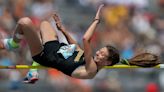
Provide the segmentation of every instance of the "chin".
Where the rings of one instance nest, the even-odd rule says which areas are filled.
[[[97,57],[94,57],[94,61],[98,63],[99,62],[100,62],[99,58],[98,60]]]
[[[94,61],[97,62],[97,61],[94,57]]]
[[[95,60],[96,63],[100,62],[96,60]]]
[[[101,62],[99,60],[95,60],[96,64],[97,63]]]
[[[95,62],[99,62],[95,57],[94,60]]]

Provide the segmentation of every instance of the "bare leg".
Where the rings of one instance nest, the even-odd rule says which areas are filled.
[[[39,33],[37,33],[36,29],[33,25],[32,21],[27,17],[24,18],[21,18],[18,22],[17,26],[16,26],[14,34],[12,39],[11,40],[11,42],[10,40],[10,38],[7,42],[7,45],[5,45],[5,43],[1,41],[0,42],[0,48],[4,48],[6,46],[10,46],[11,45],[14,43],[15,44],[19,43],[21,40],[23,35],[28,43],[31,53],[32,56],[34,56],[40,53],[43,49],[42,44],[41,37]],[[30,69],[30,70],[27,75],[23,82],[28,83],[35,83],[38,79],[38,74],[37,69]],[[32,66],[38,66],[39,64],[35,62],[33,62]],[[48,28],[46,29],[49,30],[49,27],[46,27],[46,25],[42,27]],[[12,44],[9,43],[9,45],[8,44],[9,40],[11,43],[12,41]],[[48,33],[46,36],[48,37],[47,35],[49,35]],[[45,36],[43,37],[46,39]],[[50,37],[51,39],[51,36]]]
[[[32,21],[27,17],[23,18],[22,18],[19,20],[14,33],[13,40],[18,43],[20,42],[21,38],[18,36],[23,35],[28,43],[29,47],[30,47],[31,55],[34,56],[41,52],[43,49],[42,44],[39,37],[37,31],[36,33],[36,29],[33,25]]]
[[[58,40],[58,38],[56,32],[48,21],[43,21],[40,26],[41,33],[43,44],[44,44],[49,41]]]
[[[40,31],[41,29],[40,33],[40,37],[43,43],[44,44],[49,41],[56,40],[57,40],[57,36],[51,25],[48,21],[43,21],[40,26]],[[37,69],[30,69],[30,70],[27,75],[24,81],[26,83],[35,83],[38,79],[38,75],[39,75],[37,71]],[[39,64],[34,61],[32,65],[33,66],[38,66]],[[30,73],[32,76],[32,78],[30,77],[29,76]]]
[[[13,35],[13,40],[18,43],[19,41],[20,43],[21,37],[18,36],[23,35],[28,43],[29,47],[30,47],[31,55],[34,56],[41,52],[43,49],[40,35],[41,34],[37,33],[36,29],[33,25],[32,21],[29,18],[25,17],[27,18],[23,18],[18,21],[18,24],[15,30],[14,37]],[[38,74],[37,69],[30,69],[30,70],[27,74],[27,75],[24,80],[23,82],[26,83],[35,83],[38,79]],[[33,60],[32,66],[38,66],[39,64],[34,61]],[[28,76],[31,75],[33,76]]]

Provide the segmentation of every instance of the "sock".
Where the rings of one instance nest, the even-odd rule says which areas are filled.
[[[18,48],[19,47],[19,43],[15,42],[12,38],[10,40],[9,38],[9,43],[12,48]]]
[[[6,49],[11,50],[12,50],[19,47],[19,44],[12,39],[14,38],[8,38],[10,39],[5,39],[3,40],[4,46]]]
[[[39,66],[41,64],[36,63],[38,62],[33,61],[32,66]],[[39,69],[30,69],[30,71],[37,71]]]

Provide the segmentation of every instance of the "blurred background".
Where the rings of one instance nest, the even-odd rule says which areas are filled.
[[[145,52],[150,52],[159,55],[161,59],[161,63],[164,59],[164,10],[164,0],[0,0],[0,38],[8,38],[12,36],[15,27],[18,20],[23,17],[27,16],[31,18],[35,26],[39,27],[41,21],[46,19],[51,20],[49,17],[54,11],[58,13],[61,18],[63,23],[68,30],[71,35],[82,45],[82,37],[85,32],[93,20],[98,6],[102,2],[108,5],[107,6],[102,13],[102,18],[101,22],[96,31],[92,39],[92,47],[95,51],[101,47],[107,44],[111,44],[117,47],[119,50],[122,58],[130,58],[140,53]],[[47,91],[56,92],[164,92],[164,71],[161,69],[105,69],[101,70],[95,78],[90,80],[82,80],[71,78],[54,69],[47,69],[39,71],[40,75],[40,79],[37,83],[32,85],[24,84],[21,81],[26,74],[27,70],[14,70],[0,69],[0,92],[49,92]],[[10,51],[2,50],[0,52],[0,65],[8,65],[25,64],[30,65],[32,60],[28,47],[28,45],[25,40],[22,40],[20,48],[14,51],[8,52]]]

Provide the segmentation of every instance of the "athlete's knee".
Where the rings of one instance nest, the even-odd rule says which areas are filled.
[[[30,18],[26,17],[19,19],[18,24],[25,26],[33,25],[32,24],[32,20]]]

